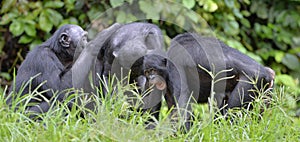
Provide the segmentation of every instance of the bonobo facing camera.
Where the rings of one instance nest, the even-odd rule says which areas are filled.
[[[249,57],[234,49],[226,45],[222,42],[214,38],[205,37],[195,34],[187,33],[176,36],[171,42],[171,46],[166,57],[155,55],[146,55],[143,59],[143,76],[148,79],[144,83],[140,80],[138,84],[142,84],[142,88],[148,89],[147,82],[148,83],[155,78],[161,83],[156,84],[156,88],[166,88],[165,98],[169,107],[173,106],[182,110],[188,110],[180,113],[185,117],[186,120],[190,119],[190,114],[186,113],[191,111],[190,103],[195,102],[200,103],[207,102],[212,92],[212,82],[214,95],[217,102],[217,106],[221,109],[221,113],[225,114],[228,109],[236,107],[246,107],[248,103],[252,101],[258,95],[258,91],[265,90],[271,88],[273,85],[275,74],[273,70],[267,67],[261,65]],[[187,129],[189,129],[189,124],[185,123]],[[213,79],[211,75],[212,74],[216,75]],[[173,114],[177,111],[174,109]]]
[[[60,94],[58,96],[54,96],[54,92],[59,92],[68,88],[72,88],[72,76],[70,68],[71,68],[74,60],[74,56],[80,53],[87,43],[87,32],[80,27],[76,25],[64,25],[57,30],[49,39],[29,52],[25,59],[19,68],[17,72],[16,80],[15,81],[10,88],[9,95],[7,100],[7,104],[12,105],[13,102],[16,103],[15,100],[18,93],[21,97],[29,93],[33,93],[36,95],[30,99],[28,103],[31,106],[27,106],[27,111],[38,113],[47,112],[51,104],[52,100],[56,97],[60,101],[62,101],[64,97],[64,94]],[[24,101],[17,103],[25,103]],[[36,90],[39,93],[35,93]],[[21,104],[17,104],[18,107]]]

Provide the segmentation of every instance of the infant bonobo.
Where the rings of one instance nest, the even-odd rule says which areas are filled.
[[[10,92],[8,96],[7,103],[10,107],[13,103],[17,103],[15,99],[23,96],[29,93],[33,93],[36,95],[30,99],[26,107],[26,111],[32,112],[37,114],[42,113],[48,111],[54,98],[55,98],[59,101],[63,100],[65,96],[62,94],[58,93],[59,96],[54,96],[55,92],[59,92],[68,88],[72,88],[72,78],[71,69],[74,59],[74,55],[80,53],[87,43],[87,32],[83,30],[80,26],[67,24],[61,27],[46,41],[29,52],[19,68],[17,74],[15,81],[10,88]],[[17,107],[18,106],[25,103],[25,101],[18,101]],[[38,92],[33,92],[36,90]]]
[[[275,75],[275,72],[270,68],[261,65],[246,55],[226,45],[222,42],[214,38],[203,37],[199,35],[190,33],[177,35],[171,42],[171,46],[168,52],[168,57],[166,57],[155,55],[146,55],[143,60],[143,68],[144,72],[143,76],[148,79],[138,79],[139,85],[143,88],[147,89],[147,83],[154,84],[155,87],[162,90],[166,88],[166,92],[165,96],[169,107],[173,106],[182,110],[187,110],[184,114],[181,111],[181,115],[184,115],[186,121],[190,120],[190,115],[187,111],[191,112],[190,102],[194,102],[201,103],[208,102],[208,98],[211,96],[212,78],[208,72],[215,73],[219,73],[218,77],[214,78],[214,81],[219,80],[214,85],[214,92],[217,105],[221,110],[221,114],[226,114],[228,109],[236,107],[247,107],[249,102],[253,101],[258,94],[257,90],[264,90],[272,88]],[[188,121],[185,125],[188,130],[190,125]],[[215,66],[218,65],[223,65],[219,62],[224,62],[223,66]]]

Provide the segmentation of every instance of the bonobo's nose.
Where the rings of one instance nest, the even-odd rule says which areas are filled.
[[[150,75],[149,78],[151,80],[155,78],[155,75]]]

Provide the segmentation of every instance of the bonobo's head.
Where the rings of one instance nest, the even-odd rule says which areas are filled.
[[[138,78],[138,85],[142,87],[143,88],[147,89],[152,86],[154,86],[159,90],[164,90],[167,86],[166,82],[167,74],[166,66],[167,60],[163,57],[159,55],[155,55],[151,54],[150,55],[146,55],[144,56],[143,65],[143,75]]]
[[[46,46],[54,50],[55,53],[58,54],[61,59],[73,59],[76,50],[76,52],[81,52],[82,49],[86,46],[87,42],[87,32],[83,30],[80,26],[68,24],[61,27],[54,33],[52,37],[45,42]]]
[[[163,43],[163,37],[161,31],[156,25],[148,23],[130,23],[124,25],[117,30],[112,36],[109,40],[106,47],[104,48],[106,53],[107,59],[106,59],[111,65],[115,59],[124,67],[127,68],[131,66],[136,60],[145,55],[150,51],[157,50],[162,50],[164,46]]]

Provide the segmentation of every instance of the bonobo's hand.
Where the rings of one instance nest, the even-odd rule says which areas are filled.
[[[116,23],[114,24],[108,28],[104,30],[97,34],[97,36],[91,41],[87,44],[87,51],[93,56],[97,56],[99,52],[101,47],[102,47],[106,40],[107,42],[108,38],[110,38],[113,33],[119,29],[122,25],[123,24]]]
[[[269,84],[268,88],[272,88],[274,84],[275,75],[275,71],[268,67],[265,67],[265,68],[269,74],[270,78],[267,79],[267,80]]]

